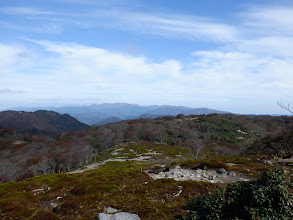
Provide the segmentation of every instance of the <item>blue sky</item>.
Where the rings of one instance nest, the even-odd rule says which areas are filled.
[[[192,107],[206,107],[238,113],[273,114],[287,114],[276,104],[281,98],[284,103],[293,103],[293,2],[289,0],[257,0],[251,1],[219,0],[109,0],[105,1],[83,0],[33,0],[27,1],[12,0],[0,2],[0,109],[19,106],[56,106],[122,102],[144,105],[180,105]]]

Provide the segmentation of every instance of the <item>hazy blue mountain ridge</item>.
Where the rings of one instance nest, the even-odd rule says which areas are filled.
[[[228,112],[205,108],[193,108],[181,106],[174,106],[166,105],[160,106],[156,105],[148,106],[140,106],[135,104],[119,103],[104,103],[102,104],[96,104],[85,106],[75,106],[53,107],[18,107],[10,109],[11,110],[33,111],[42,110],[54,111],[63,114],[68,114],[75,118],[81,122],[90,125],[99,124],[108,118],[114,117],[118,118],[122,120],[130,119],[134,119],[144,117],[148,117],[147,115],[152,115],[149,117],[154,118],[156,116],[167,116],[169,115],[174,116],[180,114],[188,115],[193,114],[197,115],[204,114],[209,114],[216,113],[221,114],[230,113]]]

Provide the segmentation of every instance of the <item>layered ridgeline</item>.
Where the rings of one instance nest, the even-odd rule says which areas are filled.
[[[54,107],[37,107],[33,108],[23,107],[14,108],[11,110],[33,111],[40,110],[38,109],[55,111],[61,114],[68,114],[74,117],[79,120],[79,121],[89,125],[98,125],[105,124],[109,122],[115,122],[121,120],[133,119],[146,118],[152,118],[160,116],[175,116],[179,114],[189,115],[194,114],[194,115],[209,114],[215,113],[222,114],[229,113],[227,112],[205,108],[192,108],[180,106],[172,106],[166,105],[160,106],[156,105],[148,106],[142,106],[134,104],[120,103],[107,103],[103,104],[96,104],[85,106],[76,106]]]
[[[62,115],[56,112],[50,111],[40,110],[35,112],[13,111],[6,111],[0,112],[0,127],[5,127],[12,128],[20,132],[27,132],[35,134],[54,134],[68,131],[73,130],[82,130],[89,126],[78,121],[78,120],[67,114]]]

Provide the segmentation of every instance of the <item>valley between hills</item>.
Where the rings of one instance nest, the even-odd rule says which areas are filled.
[[[288,116],[258,116],[238,115],[222,112],[210,114],[183,114],[123,120],[101,125],[91,126],[80,122],[71,116],[51,111],[44,110],[35,112],[15,111],[0,112],[0,219],[103,219],[102,215],[112,217],[117,213],[125,212],[135,214],[141,219],[251,219],[255,216],[276,215],[282,220],[292,212],[292,193],[284,193],[288,205],[276,208],[273,204],[267,210],[265,193],[261,196],[265,202],[261,205],[256,192],[269,189],[269,187],[262,188],[264,184],[274,183],[276,187],[269,190],[275,193],[275,188],[292,190],[292,181],[291,177],[293,148],[293,118]],[[242,207],[243,202],[243,211],[230,211],[237,207]],[[210,210],[214,215],[207,214],[206,210]],[[244,195],[251,195],[248,200]]]

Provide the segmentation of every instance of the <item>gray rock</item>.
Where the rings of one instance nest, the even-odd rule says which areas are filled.
[[[200,174],[196,174],[195,176],[196,178],[200,178],[202,176]]]
[[[227,163],[228,166],[234,166],[238,164],[235,163]]]
[[[140,217],[138,215],[125,212],[119,212],[115,214],[111,214],[99,213],[99,214],[97,218],[99,220],[140,220]]]
[[[207,178],[210,180],[214,180],[215,178],[215,176],[211,175]]]
[[[165,178],[171,178],[174,177],[170,174],[167,174],[166,173]]]
[[[49,205],[53,208],[56,208],[57,207],[57,203],[52,203]]]
[[[231,176],[236,176],[236,173],[232,171],[231,172],[230,171],[228,175]]]
[[[138,215],[125,212],[118,212],[120,213],[117,213],[113,216],[115,216],[115,220],[140,220],[140,217]]]
[[[217,172],[220,174],[225,174],[227,172],[226,169],[222,168],[220,168]]]
[[[181,167],[177,165],[175,168],[176,169],[181,169]]]
[[[194,181],[197,180],[198,180],[198,178],[194,176],[193,176],[189,179]]]
[[[99,213],[97,219],[98,220],[114,220],[114,215],[112,214]]]
[[[117,213],[119,210],[116,209],[111,207],[107,207],[104,211],[105,213],[110,214]]]
[[[266,164],[272,164],[273,162],[269,160],[264,160],[263,163]]]

